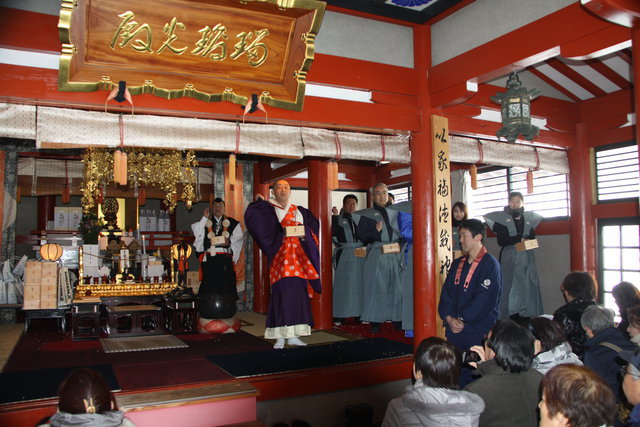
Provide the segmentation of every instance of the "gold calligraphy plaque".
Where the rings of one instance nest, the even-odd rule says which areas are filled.
[[[314,58],[314,42],[322,21],[326,3],[313,0],[156,0],[152,2],[125,0],[63,0],[58,28],[62,45],[58,86],[61,91],[84,91],[111,90],[121,81],[125,81],[132,96],[146,93],[170,99],[186,96],[208,102],[228,101],[245,105],[252,94],[256,94],[263,104],[298,111],[302,111],[307,73]]]

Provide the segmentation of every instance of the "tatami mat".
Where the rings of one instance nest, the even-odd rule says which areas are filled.
[[[246,332],[257,337],[264,338],[266,315],[252,312],[238,312],[237,315],[240,319],[242,323],[241,329]],[[312,345],[323,344],[349,340],[346,337],[326,331],[313,331],[310,336],[306,336],[301,338],[307,344]]]
[[[101,338],[100,341],[103,347],[104,353],[112,353],[138,351],[156,350],[178,348],[186,348],[188,345],[173,335],[155,335],[153,336],[141,336],[129,337],[107,338]]]
[[[0,325],[0,371],[2,371],[7,361],[23,332],[25,324],[19,323],[17,324],[4,324]]]

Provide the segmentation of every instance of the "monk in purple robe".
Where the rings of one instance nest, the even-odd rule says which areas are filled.
[[[289,346],[302,346],[307,345],[298,337],[310,335],[313,322],[310,300],[313,292],[321,293],[318,241],[319,223],[316,217],[307,209],[293,205],[289,200],[291,191],[287,180],[278,180],[272,188],[273,198],[267,201],[259,194],[256,201],[249,205],[245,213],[245,225],[262,251],[267,256],[271,289],[271,293],[266,321],[265,339],[276,339],[275,349],[283,348],[286,340]]]

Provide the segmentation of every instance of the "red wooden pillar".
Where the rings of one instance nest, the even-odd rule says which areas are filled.
[[[318,219],[320,224],[319,241],[320,263],[320,276],[322,284],[322,295],[314,295],[312,302],[312,307],[315,329],[330,329],[332,325],[332,249],[330,220],[331,214],[331,190],[329,190],[329,177],[328,162],[320,160],[309,160],[309,173],[308,196],[309,209]]]
[[[265,256],[255,242],[253,246],[254,298],[254,305],[253,310],[257,313],[267,313],[270,293],[269,276],[266,255]],[[258,194],[262,194],[263,197],[269,198],[269,185],[261,183],[259,163],[254,164],[254,197]]]
[[[570,251],[571,270],[588,271],[595,275],[595,227],[592,216],[592,198],[590,170],[590,160],[587,124],[579,123],[576,127],[576,145],[568,151],[569,171],[569,182],[571,198],[570,205]]]
[[[431,102],[427,86],[427,71],[430,60],[429,26],[424,25],[414,27],[414,55],[418,78],[419,100],[422,111],[422,132],[413,134],[411,140],[411,160],[413,216],[413,258],[414,280],[414,343],[416,347],[424,338],[437,335],[438,324],[437,309],[437,285],[435,258],[434,221],[433,177],[432,145],[430,140],[431,130]]]
[[[631,80],[635,82],[633,86],[634,94],[634,99],[636,119],[635,132],[637,145],[640,147],[640,83],[640,26],[636,25],[632,30],[632,73],[633,75]]]
[[[5,191],[4,189],[5,167],[6,154],[4,150],[0,150],[0,182],[2,182],[2,186],[0,186],[0,206],[4,206]],[[4,234],[0,232],[0,255],[6,258],[8,254],[4,253],[3,239],[2,234]],[[3,216],[0,216],[0,231],[4,228],[3,220]]]
[[[48,221],[54,220],[55,212],[56,200],[56,196],[38,196],[38,216],[37,223],[38,231],[46,230]]]

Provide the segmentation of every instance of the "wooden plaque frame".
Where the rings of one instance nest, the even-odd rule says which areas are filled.
[[[62,46],[58,86],[60,91],[86,91],[111,90],[124,80],[131,95],[150,94],[170,99],[186,96],[207,102],[228,101],[243,105],[255,94],[263,104],[290,110],[302,111],[307,74],[314,57],[314,42],[322,21],[326,3],[314,0],[156,0],[152,2],[131,0],[63,0],[58,27]]]

